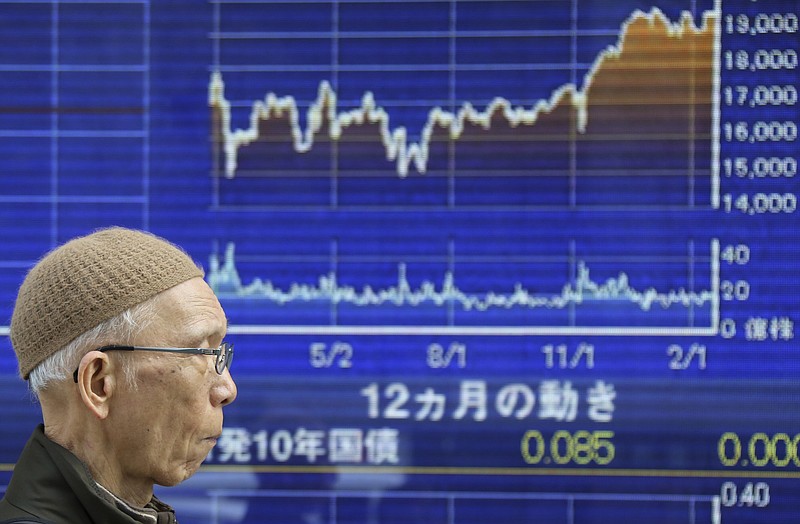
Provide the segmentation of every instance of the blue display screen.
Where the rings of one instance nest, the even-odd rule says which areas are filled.
[[[798,0],[664,0],[660,2],[572,0],[328,1],[210,0],[86,2],[64,1],[0,1],[0,333],[6,336],[16,292],[26,272],[45,252],[73,237],[111,224],[146,229],[182,245],[204,270],[228,317],[239,397],[226,411],[224,434],[198,474],[180,486],[157,491],[185,522],[200,523],[610,523],[719,524],[792,522],[800,518],[800,364],[794,322],[800,320],[798,173]],[[9,338],[0,338],[0,438],[0,485],[7,483],[17,456],[41,415],[17,372]]]

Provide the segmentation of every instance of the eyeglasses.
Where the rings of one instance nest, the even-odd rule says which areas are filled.
[[[111,345],[100,347],[95,351],[105,352],[114,350],[129,351],[139,350],[144,351],[169,352],[174,353],[191,354],[212,355],[216,356],[215,363],[215,370],[221,376],[226,368],[230,368],[232,362],[234,349],[232,344],[224,342],[217,349],[207,348],[180,348],[158,347],[128,346],[130,345]],[[76,369],[73,375],[76,384],[78,380],[78,369]]]

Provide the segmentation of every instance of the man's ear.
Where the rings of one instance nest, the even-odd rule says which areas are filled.
[[[115,367],[113,363],[106,353],[98,351],[90,351],[81,359],[78,369],[78,377],[77,384],[82,402],[98,419],[105,419],[109,413],[109,402],[116,386]]]

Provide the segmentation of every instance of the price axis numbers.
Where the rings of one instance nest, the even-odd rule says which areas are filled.
[[[798,49],[798,33],[800,26],[797,13],[772,11],[762,3],[751,3],[744,11],[724,14],[722,22],[721,85],[720,92],[721,116],[719,134],[721,149],[719,172],[725,188],[721,194],[720,207],[724,213],[745,217],[778,214],[794,214],[797,209],[797,195],[792,182],[797,173],[798,109],[797,77],[800,60]]]

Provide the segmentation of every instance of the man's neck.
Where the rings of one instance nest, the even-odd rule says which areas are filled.
[[[61,405],[59,409],[46,408],[46,402],[41,402],[45,425],[44,432],[48,438],[68,450],[86,465],[94,481],[112,494],[134,508],[142,508],[150,502],[153,497],[153,484],[126,477],[115,459],[119,454],[112,448],[96,420],[88,418],[85,412],[71,413],[69,406]]]

